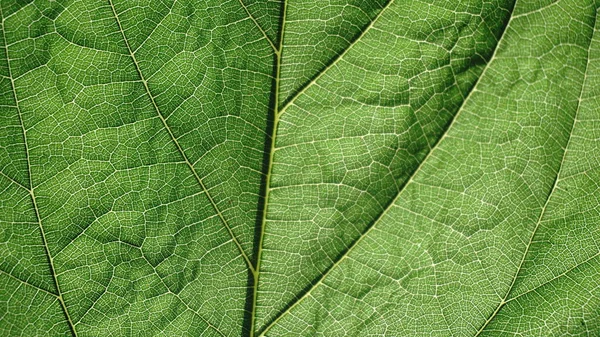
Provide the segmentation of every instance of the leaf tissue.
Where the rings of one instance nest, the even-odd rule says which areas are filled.
[[[0,0],[0,336],[23,336],[600,336],[600,42],[597,0],[54,0]]]

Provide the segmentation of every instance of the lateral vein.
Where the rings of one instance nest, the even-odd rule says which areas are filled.
[[[518,299],[519,298],[537,290],[543,287],[568,274],[583,265],[589,263],[596,258],[600,257],[600,251],[581,262],[576,264],[570,268],[549,280],[539,285],[520,294],[514,297],[510,298],[505,301],[505,304]]]
[[[273,41],[269,38],[265,31],[255,18],[250,12],[248,8],[243,2],[243,0],[239,0],[240,3],[243,8],[247,14],[249,18],[253,21],[256,26],[261,32],[273,50],[276,55],[279,55],[280,51],[275,45]]]
[[[494,49],[493,53],[476,82],[471,88],[467,95],[463,100],[461,105],[442,135],[438,139],[428,150],[425,156],[416,169],[411,174],[408,180],[401,186],[393,200],[387,206],[369,226],[366,231],[359,236],[339,257],[335,263],[327,269],[319,279],[300,297],[295,300],[287,309],[283,311],[268,324],[266,328],[262,331],[261,336],[264,336],[271,328],[275,326],[280,319],[290,313],[297,305],[310,296],[313,290],[320,286],[330,273],[338,267],[341,263],[376,226],[379,222],[387,213],[399,199],[405,189],[413,180],[416,175],[422,168],[437,147],[447,135],[465,106],[470,99],[480,81],[484,76],[496,55],[502,37],[500,37]],[[292,100],[283,108],[287,108],[293,101],[293,98]],[[504,35],[508,24],[503,33]]]
[[[0,171],[0,175],[4,177],[12,183],[28,191],[30,190],[28,187],[20,183],[6,174]]]
[[[155,111],[176,147],[190,169],[196,180],[201,187],[218,216],[226,228],[233,241],[239,250],[241,255],[245,261],[251,273],[255,275],[255,270],[253,265],[237,239],[233,231],[227,222],[224,217],[203,181],[198,174],[173,133],[161,112],[149,88],[147,81],[143,75],[133,51],[126,37],[112,0],[108,0],[119,29],[123,39],[131,57],[137,72],[144,86],[145,90],[151,101]]]
[[[591,44],[595,33],[595,27],[592,31],[592,37],[590,37],[587,53],[587,59],[583,79],[573,120],[567,141],[565,145],[560,163],[554,180],[551,188],[547,196],[533,231],[526,246],[519,264],[508,289],[505,295],[497,306],[494,311],[477,332],[475,337],[479,336],[485,329],[505,304],[509,302],[508,298],[514,286],[519,275],[535,236],[539,228],[548,206],[550,200],[558,184],[569,145],[570,144],[577,120],[581,103],[589,66]],[[597,12],[594,18],[594,28],[597,20]]]
[[[37,223],[38,223],[44,248],[49,264],[49,266],[57,292],[56,296],[59,302],[67,320],[67,323],[72,334],[77,337],[77,333],[73,321],[70,316],[69,312],[64,300],[60,287],[54,265],[53,258],[50,252],[46,238],[45,232],[37,203],[33,185],[31,165],[28,146],[26,129],[24,125],[23,119],[16,91],[10,63],[10,58],[8,54],[8,49],[6,46],[7,67],[8,75],[11,85],[11,90],[18,116],[23,136],[23,140],[27,164],[29,188],[26,188],[29,193],[35,213]],[[1,5],[0,7],[0,17],[2,17],[2,31],[4,43],[6,44],[5,23]]]
[[[12,274],[1,269],[0,270],[0,274],[4,274],[13,279],[21,283],[36,289],[54,297],[58,299],[59,295],[53,292],[49,291],[34,284],[30,282],[13,275]]]
[[[369,24],[353,42],[349,44],[343,52],[337,55],[333,62],[323,69],[320,72],[317,76],[305,85],[292,97],[285,102],[284,101],[285,105],[279,110],[278,114],[283,114],[289,106],[293,105],[294,102],[301,96],[313,85],[326,73],[336,65],[348,52],[357,43],[361,40],[379,19],[382,15],[390,6],[395,0],[389,0],[386,4],[373,19]]]

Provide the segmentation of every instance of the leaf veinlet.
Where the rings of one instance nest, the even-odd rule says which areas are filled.
[[[47,293],[51,294],[57,298],[67,321],[68,326],[72,334],[77,337],[77,333],[72,319],[66,306],[55,269],[53,257],[50,252],[46,238],[46,236],[36,199],[35,192],[35,188],[33,184],[31,165],[29,153],[26,128],[24,124],[14,83],[10,62],[10,57],[8,57],[8,48],[6,48],[7,62],[7,69],[9,77],[11,89],[11,93],[15,102],[15,106],[18,113],[18,117],[22,132],[28,173],[28,181],[29,187],[18,184],[18,185],[26,189],[30,197],[32,203],[36,218],[41,234],[41,238],[54,284],[58,293],[56,294],[43,290]],[[0,17],[4,44],[6,43],[5,22],[2,6],[0,6]]]

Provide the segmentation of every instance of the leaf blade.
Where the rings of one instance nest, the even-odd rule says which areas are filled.
[[[599,235],[598,138],[597,0],[388,1],[333,0],[323,4],[307,1],[72,0],[1,2],[0,81],[0,332],[9,335],[204,335],[210,336],[345,335],[589,335],[599,329]]]
[[[289,106],[294,108],[298,117],[283,115],[279,139],[284,145],[277,145],[275,159],[284,157],[279,163],[283,163],[279,180],[275,170],[275,197],[273,203],[280,207],[272,213],[271,225],[272,231],[266,234],[265,242],[277,255],[269,255],[267,250],[265,257],[269,263],[278,267],[267,271],[265,283],[269,285],[263,291],[269,294],[269,299],[264,301],[262,305],[269,308],[267,318],[261,318],[264,327],[269,326],[278,315],[289,306],[283,303],[293,303],[300,296],[306,296],[315,284],[317,284],[330,269],[362,236],[360,226],[370,228],[371,222],[352,214],[353,209],[360,208],[360,204],[366,204],[377,210],[383,211],[392,201],[412,173],[416,171],[429,150],[429,138],[437,137],[444,132],[445,128],[436,128],[428,127],[429,135],[419,135],[424,133],[423,125],[415,114],[437,114],[437,105],[429,107],[419,102],[428,98],[414,98],[412,103],[408,97],[403,97],[402,90],[406,90],[404,85],[389,91],[396,93],[404,103],[391,102],[389,107],[385,105],[378,110],[376,104],[363,106],[364,110],[371,109],[376,111],[373,115],[381,121],[397,116],[388,131],[380,132],[377,128],[385,130],[386,126],[379,126],[373,122],[365,121],[377,130],[370,134],[357,128],[360,123],[351,124],[349,133],[357,133],[355,138],[344,134],[343,125],[333,129],[325,129],[335,125],[334,119],[338,119],[350,111],[360,109],[362,102],[349,101],[348,107],[344,107],[342,101],[336,95],[325,91],[326,84],[315,88],[311,97],[305,99],[304,103],[300,100],[292,100]],[[387,172],[368,171],[373,161],[385,168],[386,163],[395,162],[396,177],[390,177],[370,189],[360,185],[362,177],[373,177],[378,174],[385,176]],[[322,223],[316,223],[321,203],[327,203],[327,198],[331,200],[329,208],[335,211],[337,201],[341,200],[341,209],[346,209],[352,220],[345,219],[343,215],[336,218],[337,224],[328,224],[327,215],[323,216]],[[387,24],[400,21],[394,16],[404,17],[413,5],[394,4],[393,0],[381,13]],[[350,170],[346,170],[343,156],[357,156],[355,148],[358,148],[366,154],[351,164],[356,171],[365,166],[361,174],[348,177]],[[369,42],[362,42],[362,48],[344,65],[348,68],[347,73],[360,73],[357,69],[347,67],[360,58],[356,54],[364,58],[369,54]],[[336,77],[343,77],[343,70],[336,69],[336,62],[344,59],[340,57],[333,62],[334,75],[329,75],[329,87],[352,86],[335,80]],[[458,93],[451,89],[446,94],[447,99],[454,99],[453,104],[445,103],[457,110],[467,93]],[[370,26],[377,30],[371,37],[371,41],[391,40],[390,45],[393,45],[395,40],[389,37],[382,38],[378,34],[383,29]],[[375,58],[372,68],[387,67],[392,71],[393,66]],[[449,112],[448,116],[440,116],[436,122],[447,125],[454,114]],[[385,157],[390,155],[382,151],[386,146],[396,150],[393,160]],[[286,213],[299,214],[306,213],[307,219],[284,217]],[[309,232],[288,231],[294,222]],[[320,152],[333,154],[325,160],[319,161],[310,158],[318,158]],[[296,202],[299,188],[302,194],[310,196],[310,199]],[[496,13],[490,5],[487,16],[502,15],[503,9]],[[457,61],[457,72],[465,72],[464,65]],[[320,236],[317,235],[322,227],[331,233]],[[343,205],[344,201],[359,199],[355,204]],[[373,200],[364,200],[362,194],[373,195]],[[455,88],[455,80],[444,83],[451,88]],[[453,74],[451,70],[442,68],[441,72],[447,75]],[[398,11],[385,17],[385,9]],[[342,99],[351,95],[342,91],[339,95]],[[324,172],[319,172],[321,167],[334,166]],[[352,192],[336,191],[334,190],[346,187]],[[469,41],[459,41],[458,46],[468,45]],[[469,59],[467,53],[462,51],[457,54]],[[276,241],[269,242],[269,234],[277,238]],[[333,102],[342,106],[338,113]],[[343,146],[344,139],[350,139],[350,144]],[[380,212],[368,216],[375,220]],[[473,83],[477,78],[464,76]],[[387,196],[376,189],[388,190]],[[331,247],[329,252],[323,252],[323,247]],[[384,142],[376,138],[379,131]],[[286,261],[291,266],[287,269],[282,261]],[[385,200],[386,196],[389,201],[379,203],[377,199]],[[414,77],[414,69],[406,69]],[[401,46],[395,46],[394,53],[399,51]],[[327,181],[319,181],[319,177],[326,177]],[[407,48],[403,45],[404,49],[415,50],[415,47]],[[372,70],[379,77],[384,75]],[[352,231],[352,234],[347,234],[343,231]],[[440,91],[445,91],[442,83]],[[326,148],[331,143],[332,150]],[[307,205],[311,205],[312,210],[308,210]],[[452,10],[445,13],[453,15]],[[319,97],[320,91],[326,93]],[[401,34],[396,40],[403,39]],[[471,20],[470,16],[462,19]],[[308,96],[303,91],[300,95]],[[412,118],[409,122],[403,120]],[[381,189],[383,184],[387,189]],[[422,95],[430,94],[425,91]],[[333,174],[336,170],[341,173]],[[398,41],[394,45],[401,45]],[[318,81],[323,74],[319,74]],[[364,146],[363,141],[369,145]],[[342,56],[347,54],[345,50]],[[478,72],[483,71],[479,67]],[[368,94],[362,94],[369,98]],[[294,166],[298,166],[296,172]],[[315,219],[311,224],[311,218]],[[371,148],[371,144],[376,144]]]

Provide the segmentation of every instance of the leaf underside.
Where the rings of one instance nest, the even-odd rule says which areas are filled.
[[[600,336],[600,37],[597,19],[600,0],[415,0],[205,0],[82,0],[30,1],[0,0],[0,336]]]

